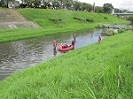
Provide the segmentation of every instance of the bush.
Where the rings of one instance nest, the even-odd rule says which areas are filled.
[[[90,22],[94,22],[94,19],[90,18],[85,19],[77,17],[74,17],[74,19],[81,21],[87,22],[85,21]]]
[[[127,19],[133,24],[133,16],[131,16]]]
[[[94,22],[94,19],[90,18],[87,18],[86,21],[89,22]]]
[[[118,29],[118,33],[122,33],[126,30],[123,29]]]
[[[83,19],[78,17],[76,17],[72,18],[80,21],[87,21]]]
[[[105,28],[105,26],[101,24],[99,24],[95,27],[98,29],[103,28]]]
[[[60,23],[62,20],[63,19],[49,19],[49,20],[54,22],[56,24]]]
[[[111,36],[116,34],[117,33],[113,30],[111,29],[106,32],[103,32],[102,35]]]
[[[106,17],[104,17],[104,19],[109,19]]]

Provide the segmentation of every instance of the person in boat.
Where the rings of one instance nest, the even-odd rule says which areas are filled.
[[[66,43],[64,43],[63,46],[64,48],[68,48],[70,46]]]
[[[63,44],[61,42],[60,47],[60,48],[64,48]]]

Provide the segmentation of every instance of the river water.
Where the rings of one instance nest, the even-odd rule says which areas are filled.
[[[43,61],[45,61],[55,56],[53,54],[53,47],[52,43],[55,39],[57,42],[58,47],[61,42],[64,43],[66,42],[71,43],[71,42],[73,39],[73,34],[75,33],[67,33],[65,34],[59,34],[55,35],[36,38],[28,39],[17,41],[9,42],[5,43],[1,43],[0,46],[0,80],[4,79],[5,78],[16,71],[23,70],[21,69],[27,68],[31,66],[34,66],[39,63]],[[101,35],[101,33],[106,31],[108,29],[101,29],[99,30],[93,30],[80,33],[77,33],[75,48],[76,49],[94,43],[98,41],[98,35]],[[58,55],[64,54],[57,51],[57,55],[55,57],[60,56]]]

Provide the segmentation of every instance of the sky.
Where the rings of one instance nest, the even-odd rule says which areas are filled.
[[[77,1],[83,2],[90,3],[88,4],[93,4],[95,1],[95,6],[103,6],[104,3],[111,3],[112,4],[114,8],[123,9],[129,10],[133,11],[133,0],[79,0]]]

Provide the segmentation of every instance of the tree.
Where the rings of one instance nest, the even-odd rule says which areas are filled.
[[[73,6],[76,11],[80,10],[81,3],[77,1],[74,1],[74,5]]]
[[[103,13],[103,7],[96,6],[95,9],[95,11],[99,13]]]
[[[60,4],[60,8],[62,9],[64,4],[63,3],[64,0],[58,0]]]
[[[53,8],[56,9],[60,7],[60,3],[57,1],[53,1]]]
[[[0,0],[0,5],[4,7],[7,7],[8,8],[9,1],[16,1],[14,0]]]
[[[90,4],[85,3],[81,3],[81,7],[80,7],[82,11],[86,11],[90,12],[92,9],[92,5]]]
[[[52,7],[53,3],[56,2],[55,4],[57,4],[57,1],[56,3],[57,0],[41,0],[43,5],[41,6],[46,9],[50,7]]]
[[[27,0],[21,0],[22,3],[20,5],[21,8],[25,8],[28,4]],[[29,1],[30,1],[31,0],[29,0]]]
[[[112,12],[113,8],[114,8],[111,3],[106,3],[103,5],[103,9],[104,13],[108,13],[108,14]]]
[[[0,2],[0,6],[3,6],[4,4],[4,0],[1,0]]]
[[[70,9],[71,9],[71,8],[73,4],[73,0],[65,0],[64,3],[65,8]]]
[[[127,19],[133,24],[133,16],[131,16]]]
[[[39,8],[40,2],[39,0],[35,0],[31,3],[33,3],[35,8]]]
[[[115,13],[122,13],[122,11],[116,8],[114,10]]]

